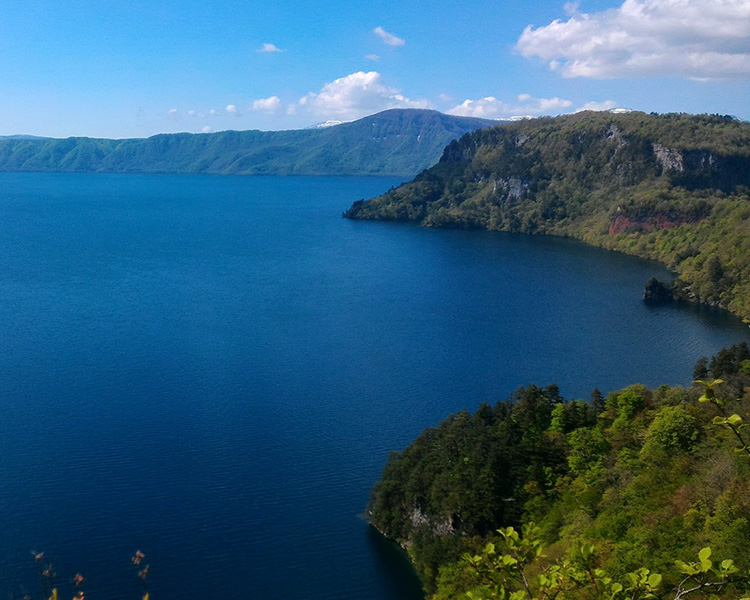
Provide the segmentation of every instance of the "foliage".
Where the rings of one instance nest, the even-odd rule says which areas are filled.
[[[447,146],[438,164],[380,197],[355,204],[345,215],[352,218],[414,220],[431,227],[474,228],[573,237],[594,245],[660,261],[680,275],[672,293],[677,297],[723,306],[742,316],[750,316],[750,125],[725,116],[649,115],[634,112],[629,114],[585,113],[506,124],[468,134]]]
[[[657,452],[675,453],[680,452],[691,452],[696,444],[699,433],[695,416],[683,405],[676,406],[664,406],[654,419],[648,429],[642,451],[646,456]]]
[[[720,379],[716,379],[705,382],[698,379],[695,383],[704,388],[704,394],[699,398],[699,402],[707,402],[712,404],[721,412],[719,416],[714,417],[713,422],[714,425],[720,425],[730,430],[739,442],[739,446],[735,449],[739,452],[743,452],[750,456],[750,440],[747,440],[743,432],[747,427],[740,415],[736,413],[729,415],[727,411],[728,405],[733,404],[735,400],[728,400],[717,396],[716,391],[716,387],[724,382]]]
[[[569,556],[544,565],[543,545],[539,538],[539,529],[531,523],[524,526],[522,536],[512,527],[499,529],[497,542],[489,541],[478,555],[465,554],[462,559],[465,565],[463,585],[468,589],[459,596],[467,600],[547,600],[585,597],[610,600],[671,598],[678,600],[692,594],[709,592],[714,594],[747,590],[750,574],[740,571],[731,559],[723,560],[717,566],[711,559],[712,550],[706,546],[699,551],[697,561],[690,562],[676,561],[676,567],[682,578],[675,589],[664,590],[662,575],[643,567],[624,575],[621,581],[617,581],[598,566],[595,548],[586,542],[580,542],[571,548]],[[448,597],[437,594],[436,599]]]
[[[409,109],[387,111],[353,122],[325,128],[271,132],[253,131],[228,131],[206,134],[163,134],[144,139],[113,140],[109,139],[71,138],[66,139],[30,138],[0,139],[0,171],[93,172],[122,173],[194,173],[252,175],[369,175],[410,177],[437,161],[445,144],[468,132],[495,124],[489,120],[444,115],[434,111]]]
[[[492,577],[485,571],[502,555],[500,544],[534,538],[547,547],[546,558],[539,555],[528,564],[527,575],[553,574],[568,587],[575,580],[570,569],[581,569],[581,544],[597,547],[596,566],[625,588],[631,573],[640,578],[645,567],[663,575],[664,584],[655,598],[672,589],[672,597],[702,584],[700,578],[715,571],[686,572],[674,562],[688,563],[705,546],[734,559],[733,568],[746,571],[750,566],[750,459],[743,415],[750,414],[750,375],[746,371],[748,346],[739,344],[696,366],[708,376],[690,388],[662,386],[655,391],[638,384],[608,395],[592,394],[592,403],[563,400],[556,386],[522,388],[494,406],[482,405],[474,414],[464,411],[425,431],[412,445],[390,457],[381,481],[374,487],[369,507],[371,524],[406,546],[428,592],[437,600],[455,598],[472,589],[473,598],[492,597],[484,586],[501,572],[497,564]],[[732,377],[732,386],[717,380],[713,369]],[[536,589],[515,598],[547,597]],[[530,532],[516,540],[508,527]],[[473,557],[473,573],[466,570],[466,553]],[[522,588],[509,588],[505,582],[507,598]],[[720,585],[706,587],[719,598]],[[618,598],[611,589],[601,597]]]

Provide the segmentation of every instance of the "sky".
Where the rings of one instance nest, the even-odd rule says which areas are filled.
[[[582,0],[578,2],[511,0],[429,0],[350,2],[338,0],[159,0],[0,0],[0,135],[25,134],[55,137],[81,136],[114,138],[147,137],[158,133],[299,129],[330,120],[348,121],[390,108],[429,108],[452,114],[493,118],[548,115],[618,107],[649,112],[719,113],[750,120],[750,0]]]

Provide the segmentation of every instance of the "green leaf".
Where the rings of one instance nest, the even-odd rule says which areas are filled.
[[[720,416],[715,416],[712,421],[714,425],[723,425],[727,422],[725,418]]]
[[[734,572],[735,570],[733,560],[729,559],[728,559],[721,561],[721,569],[725,571],[729,571]]]
[[[682,561],[678,560],[674,562],[680,572],[690,575],[697,573],[698,569],[692,564],[688,564]]]
[[[731,425],[736,425],[736,424],[741,422],[742,418],[738,415],[734,414],[727,418],[727,422]]]
[[[712,551],[710,547],[703,547],[705,548],[701,549],[698,555],[700,561],[702,562],[708,560],[711,555]]]
[[[594,547],[590,544],[582,543],[580,547],[580,551],[581,555],[584,559],[586,559],[590,557],[594,551]]]
[[[648,580],[648,584],[652,589],[657,587],[661,584],[662,578],[661,574],[655,573],[654,573],[649,576]]]

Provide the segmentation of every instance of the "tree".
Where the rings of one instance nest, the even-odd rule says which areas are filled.
[[[750,580],[750,572],[741,573],[729,559],[716,564],[711,560],[712,549],[705,547],[699,552],[697,562],[675,561],[676,568],[682,578],[674,589],[662,589],[663,576],[644,567],[626,574],[621,581],[617,581],[598,566],[595,547],[585,542],[580,542],[572,548],[569,557],[544,565],[544,548],[539,538],[539,529],[532,523],[523,527],[521,535],[512,527],[497,530],[500,537],[496,542],[488,542],[479,554],[464,554],[462,559],[465,566],[464,579],[471,587],[459,597],[466,600],[562,600],[587,597],[599,600],[680,600],[693,594],[704,593],[716,594],[728,591],[747,591]]]
[[[641,453],[646,456],[652,455],[656,452],[661,451],[671,454],[682,451],[691,452],[698,438],[698,430],[695,417],[682,405],[663,407],[650,426],[646,435],[646,440]]]
[[[697,380],[694,383],[700,386],[704,389],[704,394],[699,398],[699,402],[704,402],[709,403],[715,406],[720,414],[713,419],[713,424],[722,426],[731,431],[739,442],[738,452],[743,452],[750,456],[750,441],[745,438],[743,432],[747,425],[743,423],[742,417],[736,413],[728,415],[727,407],[735,402],[735,399],[722,399],[717,396],[716,389],[725,382],[720,379],[716,379],[707,381]]]

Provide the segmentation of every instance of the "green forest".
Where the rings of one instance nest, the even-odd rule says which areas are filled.
[[[280,131],[229,131],[201,134],[160,134],[145,139],[39,138],[16,136],[0,140],[0,171],[25,172],[178,173],[195,173],[228,175],[387,176],[412,177],[438,160],[445,145],[468,132],[495,124],[491,120],[445,115],[433,110],[409,109],[393,109],[333,127]]]
[[[669,285],[673,297],[724,307],[745,318],[750,317],[750,125],[728,116],[705,115],[586,112],[557,117],[524,120],[470,133],[447,145],[439,162],[413,179],[375,199],[357,201],[344,214],[345,218],[414,221],[428,227],[472,228],[571,237],[593,245],[662,262],[678,276]]]
[[[556,385],[523,387],[495,405],[483,404],[473,413],[463,410],[424,432],[402,452],[393,452],[371,495],[368,512],[371,525],[406,548],[431,600],[498,598],[518,600],[530,598],[739,598],[747,595],[750,560],[750,439],[745,423],[750,417],[750,351],[744,342],[697,362],[692,386],[647,388],[636,384],[605,396],[595,389],[588,400],[563,400]]]

